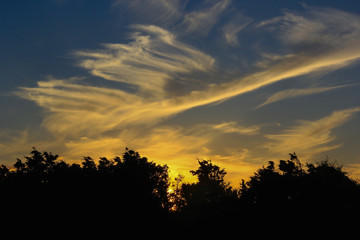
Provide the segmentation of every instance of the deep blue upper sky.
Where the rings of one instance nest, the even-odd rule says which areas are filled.
[[[137,21],[132,18],[128,21],[128,17],[135,14],[127,10],[122,10],[122,6],[114,7],[114,1],[106,0],[101,1],[95,0],[41,0],[37,1],[25,0],[15,0],[11,1],[1,1],[0,6],[0,31],[2,32],[0,40],[0,64],[2,91],[12,90],[23,83],[34,83],[34,78],[43,77],[50,74],[56,76],[70,76],[82,70],[80,69],[72,68],[73,64],[69,58],[70,51],[78,49],[98,48],[101,43],[125,41],[128,24],[139,23],[150,23],[149,19]],[[352,13],[359,14],[360,10],[360,2],[351,0],[331,1],[316,0],[312,1],[283,0],[273,1],[233,1],[232,6],[235,10],[229,10],[229,12],[235,11],[258,20],[267,19],[280,15],[285,10],[296,11],[303,9],[302,5],[306,4],[313,7],[330,7]],[[188,12],[199,6],[200,1],[189,1],[186,8]]]

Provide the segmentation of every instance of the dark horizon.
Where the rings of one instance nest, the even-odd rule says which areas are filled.
[[[198,160],[198,168],[189,172],[197,178],[197,182],[187,183],[180,174],[176,179],[169,179],[169,168],[155,163],[135,151],[127,149],[122,156],[111,159],[100,158],[97,165],[91,157],[85,157],[81,164],[69,164],[49,152],[40,152],[34,148],[24,160],[18,159],[14,164],[15,170],[10,171],[3,164],[0,168],[0,203],[3,208],[3,218],[30,222],[39,217],[49,222],[58,222],[65,218],[66,224],[80,224],[80,226],[112,226],[114,231],[125,226],[140,229],[146,227],[154,229],[163,228],[164,233],[168,230],[177,231],[204,230],[213,225],[220,231],[236,227],[252,226],[256,222],[257,226],[289,226],[305,221],[310,228],[314,224],[335,224],[339,227],[346,223],[357,223],[360,219],[360,182],[350,179],[339,164],[323,160],[315,164],[301,162],[295,153],[289,154],[289,160],[269,161],[267,165],[260,167],[247,181],[243,180],[239,188],[234,188],[225,180],[226,170],[208,160]]]

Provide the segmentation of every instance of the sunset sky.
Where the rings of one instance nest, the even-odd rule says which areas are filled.
[[[302,162],[314,162],[326,159],[336,160],[355,178],[360,177],[360,78],[360,1],[342,0],[283,1],[189,0],[14,0],[0,2],[0,164],[10,165],[30,152],[32,147],[59,155],[68,162],[82,161],[82,157],[90,155],[95,159],[104,156],[111,158],[122,154],[127,146],[159,164],[168,164],[173,176],[182,173],[187,181],[192,181],[188,170],[197,169],[197,159],[210,159],[228,172],[227,179],[236,185],[270,160],[288,159],[288,152],[296,152]]]

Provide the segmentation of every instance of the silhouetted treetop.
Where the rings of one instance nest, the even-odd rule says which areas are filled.
[[[11,206],[10,208],[19,210],[19,216],[25,214],[19,209],[28,208],[32,211],[62,214],[77,214],[84,221],[90,220],[97,221],[106,216],[111,212],[128,218],[136,216],[143,219],[152,218],[166,214],[168,206],[168,197],[167,193],[170,182],[168,174],[168,167],[156,164],[132,150],[126,149],[122,158],[116,157],[110,160],[104,157],[99,159],[98,164],[89,156],[85,157],[81,163],[68,164],[64,161],[58,160],[58,156],[47,152],[42,153],[33,148],[29,156],[24,157],[25,161],[18,159],[11,171],[3,165],[0,168],[0,203],[4,206]],[[110,205],[115,208],[109,209]]]
[[[351,215],[360,218],[360,208],[359,204],[360,196],[360,191],[359,184],[355,181],[348,177],[346,173],[342,171],[342,167],[334,163],[328,161],[324,161],[313,164],[306,164],[306,170],[302,169],[302,166],[295,153],[290,155],[290,160],[280,160],[276,170],[274,162],[269,162],[268,166],[260,168],[247,182],[243,181],[240,191],[242,201],[250,209],[254,209],[256,213],[264,217],[272,215],[274,210],[284,213],[289,217],[296,212],[300,214],[306,213],[313,219],[331,219],[348,217]]]
[[[228,226],[244,227],[246,223],[279,223],[290,222],[301,219],[305,221],[344,221],[350,219],[360,220],[360,187],[358,182],[350,178],[340,165],[327,161],[302,164],[295,153],[291,153],[288,160],[270,161],[264,166],[258,169],[247,181],[243,180],[239,189],[234,189],[225,179],[226,171],[209,160],[198,160],[198,168],[189,172],[198,178],[196,183],[185,183],[183,176],[179,175],[173,184],[173,191],[169,192],[170,180],[168,166],[156,164],[133,150],[126,149],[121,157],[117,156],[112,159],[101,157],[97,162],[88,155],[79,163],[68,164],[52,153],[40,152],[33,148],[29,155],[24,157],[24,160],[17,159],[12,170],[3,165],[0,166],[0,204],[8,209],[7,216],[20,217],[28,222],[40,215],[45,217],[47,222],[65,218],[75,223],[84,221],[90,226],[95,221],[99,224],[107,219],[114,219],[131,226],[176,226],[179,230],[200,228],[209,229],[209,223],[227,230]],[[119,228],[119,223],[113,225]]]
[[[290,160],[280,160],[279,163],[278,167],[280,172],[283,174],[288,175],[295,175],[295,176],[304,174],[304,172],[302,168],[302,166],[296,154],[297,153],[290,153]]]
[[[201,160],[203,161],[198,160],[199,165],[200,165],[198,169],[194,171],[192,170],[189,172],[193,174],[191,175],[197,176],[199,183],[204,183],[215,182],[220,185],[224,184],[224,178],[226,174],[226,173],[225,169],[221,169],[219,166],[215,165],[212,164],[211,160]]]
[[[189,224],[194,224],[205,227],[205,223],[210,219],[220,219],[224,214],[227,215],[228,210],[233,209],[234,205],[238,198],[237,191],[232,189],[229,183],[226,183],[224,179],[226,171],[218,166],[212,164],[211,160],[198,160],[199,165],[198,169],[194,171],[189,171],[198,178],[198,182],[194,183],[182,183],[180,194],[181,196],[182,204],[178,210],[189,222]]]

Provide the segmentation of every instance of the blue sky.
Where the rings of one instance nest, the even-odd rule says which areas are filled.
[[[287,153],[295,151],[303,161],[313,162],[326,159],[337,160],[356,178],[360,175],[360,152],[358,148],[360,103],[359,93],[360,23],[360,4],[355,1],[244,1],[218,0],[190,1],[174,0],[118,1],[72,0],[34,1],[19,0],[0,2],[0,51],[0,110],[0,158],[3,164],[10,164],[30,151],[32,147],[61,154],[66,161],[80,161],[85,154],[93,157],[121,155],[125,147],[133,148],[157,163],[169,165],[173,175],[181,173],[189,178],[188,171],[197,167],[196,158],[210,159],[227,170],[229,180],[236,184],[268,161],[287,158]]]

